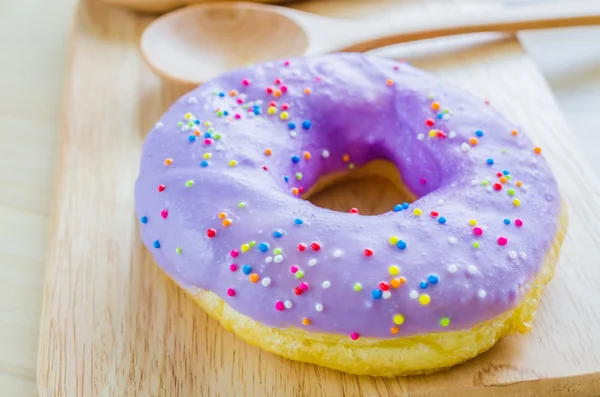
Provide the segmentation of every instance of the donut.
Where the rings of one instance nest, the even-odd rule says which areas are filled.
[[[407,63],[352,53],[343,53],[264,63],[228,72],[183,95],[159,120],[145,139],[135,191],[135,204],[142,240],[161,269],[223,326],[251,344],[285,357],[360,375],[391,376],[428,373],[453,366],[486,351],[507,334],[530,331],[542,290],[552,277],[568,221],[556,181],[542,153],[518,127],[503,117],[488,103]],[[377,216],[364,216],[357,207],[345,213],[315,206],[303,197],[361,169],[370,177],[377,173],[414,195]]]

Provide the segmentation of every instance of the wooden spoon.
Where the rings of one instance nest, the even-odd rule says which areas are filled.
[[[281,59],[303,55],[314,55],[337,51],[366,51],[387,45],[445,36],[481,32],[513,32],[521,30],[600,24],[600,1],[571,0],[567,2],[541,3],[499,8],[485,12],[445,12],[441,14],[424,13],[421,19],[401,20],[385,12],[376,19],[360,21],[329,18],[277,6],[239,2],[206,4],[190,6],[164,15],[149,25],[142,36],[141,45],[143,56],[156,73],[167,79],[187,84],[199,84],[226,71],[256,62]]]

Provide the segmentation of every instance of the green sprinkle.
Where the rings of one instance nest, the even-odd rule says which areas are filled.
[[[194,126],[194,123],[191,121],[190,120],[187,124],[190,128]]]
[[[244,208],[246,207],[246,203],[244,202],[240,202],[238,205],[239,208]]]
[[[490,183],[486,180],[485,180],[481,182],[481,185],[484,186],[488,186],[489,184]]]
[[[182,252],[182,249],[179,247],[176,248],[176,253],[179,254],[183,253]]]
[[[217,110],[216,114],[218,117],[222,117],[224,113],[223,112],[222,110]]]
[[[249,247],[254,247],[256,245],[256,241],[250,241],[249,245],[251,246]]]
[[[443,114],[449,114],[450,112],[450,110],[448,109],[444,109],[443,112]]]
[[[473,248],[478,249],[480,247],[480,243],[476,241],[474,243],[473,241],[473,245],[472,243]]]
[[[295,274],[295,277],[299,279],[303,278],[304,276],[304,272],[302,270],[298,270]]]
[[[177,121],[177,126],[179,127],[183,126],[183,122],[179,121],[178,123]]]
[[[274,255],[279,255],[284,251],[280,248],[275,248],[273,251]]]
[[[508,192],[509,196],[514,196],[515,192],[514,189],[510,188],[509,190],[508,188]]]
[[[362,290],[362,285],[359,283],[355,283],[353,287],[354,291],[358,292]]]
[[[296,178],[297,180],[301,180],[303,177],[302,173],[298,172],[296,174]]]
[[[450,323],[450,319],[448,317],[444,317],[440,319],[440,325],[443,327],[447,327]]]
[[[194,181],[193,180],[189,180],[185,182],[185,186],[188,187],[192,187],[194,185]]]
[[[214,137],[215,140],[217,140],[221,139],[221,135],[219,134],[215,134]]]

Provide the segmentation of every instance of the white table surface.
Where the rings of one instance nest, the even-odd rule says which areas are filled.
[[[57,158],[57,135],[61,111],[62,91],[71,18],[76,0],[0,0],[0,388],[2,396],[30,397],[36,394],[36,364],[44,259],[55,162]],[[600,174],[600,131],[597,120],[600,110],[600,27],[525,33],[520,35],[522,42],[547,79],[582,149],[582,155],[587,156],[596,172]]]

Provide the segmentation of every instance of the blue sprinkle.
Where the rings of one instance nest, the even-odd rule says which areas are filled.
[[[296,124],[293,122],[289,122],[288,125],[288,127],[290,130],[294,130],[296,128]]]
[[[229,114],[229,112],[225,110],[224,113],[223,111],[224,116],[228,116]]]
[[[188,138],[188,139],[190,142],[194,142],[196,140],[196,136],[192,135],[191,134]]]
[[[400,204],[396,204],[394,207],[394,212],[398,212],[403,210],[404,209],[402,205]]]
[[[153,246],[156,248],[160,248],[160,242],[157,240],[153,242]]]
[[[283,231],[282,231],[278,229],[277,229],[273,232],[273,236],[276,238],[279,238],[283,236]]]
[[[482,130],[478,130],[475,132],[476,136],[481,137],[485,134],[483,132]]]
[[[210,138],[211,137],[211,133],[207,132],[204,134],[205,139],[206,138]]]
[[[195,120],[194,123],[198,125],[199,123],[200,125],[200,120]]]
[[[492,165],[494,164],[494,160],[490,158],[487,159],[487,163],[488,165]]]
[[[507,170],[503,170],[502,172],[504,175],[508,175],[511,173]]]
[[[438,276],[434,274],[430,274],[428,278],[429,283],[433,284],[437,284],[439,280]]]
[[[148,218],[145,216],[144,216],[140,218],[141,223],[146,224],[148,222]]]
[[[294,221],[295,224],[297,225],[301,225],[303,224],[303,220],[299,219],[301,218],[296,218]]]
[[[265,251],[266,253],[269,249],[269,244],[265,242],[262,242],[258,244],[258,250],[264,253]]]
[[[219,97],[224,97],[225,95],[225,93],[224,92],[220,92],[219,95]]]
[[[442,218],[441,216],[438,220],[438,222],[441,224],[445,224],[446,222],[446,218],[442,216]]]
[[[303,120],[302,127],[307,130],[311,128],[312,124],[311,121],[307,120],[305,120],[304,122]]]
[[[254,114],[256,115],[260,115],[260,109],[255,108],[253,111]]]
[[[287,182],[289,181],[289,177],[288,176],[284,176],[284,181]]]
[[[207,167],[209,165],[208,161],[204,160],[200,163],[201,168],[202,167]]]
[[[427,282],[423,281],[421,281],[419,285],[421,289],[426,289],[428,285]]]
[[[510,219],[506,218],[505,220],[504,218],[504,222],[507,226],[508,225],[511,223]]]
[[[403,250],[407,247],[407,243],[405,241],[401,240],[399,240],[396,245],[399,249]]]
[[[292,162],[296,164],[297,163],[300,161],[300,157],[297,155],[293,155],[291,158]]]
[[[252,271],[252,267],[251,266],[246,264],[246,265],[243,266],[242,270],[244,274],[248,274]]]
[[[436,115],[437,120],[438,119],[442,119],[443,117],[443,113],[438,113],[440,114]]]
[[[402,206],[404,209],[408,209],[409,208],[409,204],[405,202],[402,204]]]
[[[379,300],[377,299],[381,299],[382,295],[382,291],[379,289],[374,289],[371,294],[373,298],[374,299]]]

